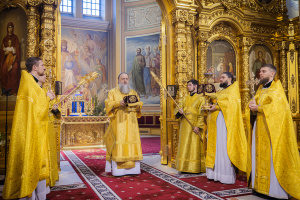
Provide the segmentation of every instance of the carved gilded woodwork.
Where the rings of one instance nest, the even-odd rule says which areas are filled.
[[[54,13],[57,5],[57,1],[53,0],[43,0],[43,10],[41,18],[41,37],[40,48],[43,61],[46,68],[46,74],[47,78],[45,83],[44,86],[46,88],[50,88],[50,84],[51,84],[52,89],[54,87],[54,83],[56,79],[56,74],[52,72],[56,72],[55,67],[55,47],[56,49],[55,42],[55,37],[54,39],[55,33],[55,20]],[[51,80],[51,83],[48,81]]]
[[[289,48],[288,44],[289,45],[287,41],[283,41],[279,43],[280,53],[280,79],[284,90],[288,97],[288,75],[287,70],[288,72],[287,65],[287,51]]]
[[[186,27],[190,25],[187,24],[187,22],[189,14],[187,10],[182,10],[178,9],[180,10],[175,10],[172,15],[172,22],[175,27],[175,33],[174,38],[175,38],[174,42],[175,46],[175,71],[176,75],[175,84],[178,85],[179,90],[177,94],[177,100],[179,100],[184,96],[187,94],[186,88],[186,84],[188,80],[187,73],[188,69],[187,54],[188,54],[187,49],[187,32]]]
[[[31,56],[38,57],[39,55],[39,50],[38,46],[39,42],[39,37],[40,23],[39,18],[38,7],[34,6],[31,5],[33,4],[28,4],[28,8],[27,11],[28,15],[27,24],[27,57],[33,57]]]
[[[71,147],[72,149],[77,148],[83,148],[91,146],[100,148],[104,148],[104,135],[108,125],[107,116],[91,116],[77,117],[71,116],[73,117],[62,117],[62,121],[61,125],[62,129],[62,139],[61,143],[62,145],[62,149],[67,149]]]
[[[23,0],[2,0],[0,3],[0,12],[5,9],[14,8],[20,7],[21,8],[25,11],[26,11],[26,2]]]
[[[283,14],[287,12],[285,1],[279,0],[275,0],[268,4],[262,4],[256,0],[246,0],[248,1],[234,0],[227,1],[221,0],[203,0],[203,3],[206,5],[210,5],[218,3],[223,6],[226,10],[230,10],[234,8],[241,8],[246,9],[244,8],[250,9],[253,11],[259,12],[263,12],[273,14]]]
[[[248,85],[247,84],[247,80],[248,80],[250,76],[249,69],[249,53],[251,42],[251,38],[247,37],[243,37],[242,40],[242,70],[241,75],[242,73],[241,86],[242,90],[241,90],[242,108],[244,110],[247,104],[250,100],[250,90]]]

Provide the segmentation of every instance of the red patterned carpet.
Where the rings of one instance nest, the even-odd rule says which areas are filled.
[[[100,149],[88,149],[86,150],[79,150],[65,151],[61,152],[62,159],[69,162],[83,183],[71,185],[57,186],[51,188],[51,192],[47,196],[48,199],[55,200],[62,200],[77,199],[81,200],[112,199],[165,199],[190,199],[188,200],[203,199],[209,200],[218,199],[227,199],[230,197],[237,197],[247,195],[253,191],[246,187],[246,181],[244,176],[238,176],[235,185],[227,185],[208,180],[204,174],[183,174],[171,172],[164,172],[158,169],[161,166],[157,160],[155,167],[153,167],[141,162],[141,174],[132,176],[114,177],[109,173],[105,173],[105,151]],[[160,160],[160,156],[156,154],[160,151],[160,137],[145,137],[141,138],[143,151],[145,162],[154,159]],[[165,166],[164,168],[170,169]]]
[[[185,174],[177,176],[173,176],[141,162],[142,173],[140,175],[119,177],[114,177],[109,173],[104,173],[105,163],[105,151],[98,149],[90,149],[88,150],[77,150],[61,152],[65,159],[69,161],[87,186],[85,189],[79,189],[59,191],[52,191],[47,197],[50,199],[192,199],[224,199],[233,196],[240,196],[248,194],[252,191],[246,188],[246,182],[244,177],[239,176],[235,185],[226,185],[207,180],[206,176],[191,174]]]
[[[160,137],[142,137],[141,140],[142,146],[142,150],[143,154],[148,154],[159,153],[160,149]]]

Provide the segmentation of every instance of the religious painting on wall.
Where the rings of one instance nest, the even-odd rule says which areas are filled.
[[[261,66],[264,64],[273,64],[273,58],[272,54],[270,50],[267,46],[263,45],[255,45],[250,49],[249,54],[249,68],[250,76],[253,71],[255,78],[259,78],[259,74]]]
[[[130,37],[126,37],[125,48],[125,60],[126,65],[125,70],[129,74],[130,78],[130,82],[131,88],[135,90],[139,95],[145,106],[151,106],[156,105],[160,103],[160,98],[159,94],[160,92],[160,88],[151,75],[150,72],[151,71],[156,74],[157,77],[160,77],[160,60],[159,43],[160,33],[155,33],[153,34],[142,35]]]
[[[89,101],[97,95],[99,101],[103,103],[107,95],[108,89],[108,79],[107,81],[108,73],[108,32],[97,31],[68,28],[62,27],[61,48],[61,75],[63,96],[64,95],[68,94],[72,89],[76,87],[80,79],[85,75],[91,72],[95,72],[99,73],[98,78],[91,82],[82,86],[79,91],[85,100]]]
[[[235,52],[231,44],[228,42],[224,40],[216,40],[212,42],[211,42],[207,50],[207,57],[206,70],[207,72],[211,72],[213,75],[211,79],[213,79],[214,84],[217,90],[219,89],[219,85],[221,74],[224,72],[231,72],[235,77],[236,75],[236,57]]]
[[[289,19],[291,19],[299,16],[299,1],[297,0],[286,0],[286,6],[288,11],[287,14]]]
[[[0,83],[2,91],[0,94],[5,94],[9,91],[9,94],[17,94],[18,89],[21,75],[21,68],[25,69],[26,52],[27,30],[27,18],[25,13],[20,7],[15,9],[7,9],[3,10],[0,14],[0,27],[2,31],[0,33],[1,48],[0,51]]]

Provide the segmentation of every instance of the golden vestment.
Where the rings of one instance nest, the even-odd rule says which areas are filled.
[[[179,135],[178,150],[176,158],[176,168],[178,171],[185,172],[196,173],[205,172],[205,162],[203,148],[203,144],[201,141],[199,136],[193,131],[193,128],[182,115],[180,118],[180,130]],[[190,95],[183,97],[178,107],[182,108],[189,121],[196,127],[200,128],[200,132],[203,133],[204,123],[203,118],[203,114],[201,110],[202,107],[205,103],[205,99],[198,94]],[[174,111],[175,116],[179,112],[177,107]]]
[[[57,140],[57,134],[55,131],[54,124],[55,120],[60,119],[61,115],[59,109],[56,115],[51,112],[53,106],[55,102],[56,101],[52,101],[50,102],[49,111],[50,109],[49,114],[48,131],[48,135],[47,140],[48,144],[49,164],[49,180],[47,181],[47,185],[51,186],[52,188],[59,179],[59,170],[58,166],[59,152],[57,152],[57,144],[59,144]]]
[[[47,134],[48,112],[50,98],[46,96],[46,95],[42,88],[37,84],[32,75],[22,69],[22,73],[14,114],[11,135],[11,139],[8,157],[8,161],[7,170],[3,194],[3,199],[11,199],[22,198],[30,195],[35,189],[39,181],[47,179],[49,175],[49,169],[47,151]]]
[[[127,168],[131,168],[135,167],[135,161],[142,160],[143,158],[141,144],[140,135],[137,118],[141,117],[141,109],[143,104],[140,100],[135,90],[130,90],[130,94],[125,94],[121,93],[118,87],[111,90],[110,91],[106,100],[105,101],[105,106],[108,117],[110,117],[110,126],[107,131],[105,137],[109,137],[110,134],[113,134],[113,140],[105,140],[107,148],[106,160],[108,161],[112,160],[116,162],[119,169]],[[138,102],[134,104],[138,107],[120,106],[120,101],[122,101],[124,97],[129,95],[134,95],[138,98]],[[112,150],[111,152],[107,151],[109,146],[113,146]]]
[[[269,88],[264,89],[260,86],[255,96],[255,100],[258,106],[258,112],[257,112],[255,136],[257,138],[252,138],[252,132],[250,128],[250,111],[248,108],[246,111],[249,145],[251,144],[252,139],[255,139],[256,148],[256,155],[251,155],[255,157],[256,162],[255,165],[255,174],[251,174],[255,177],[254,189],[258,192],[264,194],[269,195],[270,181],[271,155],[271,147],[272,149],[272,155],[275,174],[280,185],[287,193],[300,200],[300,160],[297,143],[296,136],[294,129],[292,117],[289,105],[284,91],[280,81],[277,81],[273,81]],[[250,174],[251,168],[247,170]]]
[[[238,82],[235,82],[230,86],[220,91],[216,95],[218,105],[216,106],[217,110],[209,113],[207,121],[208,121],[208,140],[207,145],[206,166],[213,169],[215,164],[216,147],[217,135],[217,125],[216,123],[219,112],[222,111],[224,118],[227,130],[227,148],[228,156],[232,164],[236,166],[240,170],[246,172],[247,166],[247,141],[245,132],[243,122],[241,107],[241,101]]]

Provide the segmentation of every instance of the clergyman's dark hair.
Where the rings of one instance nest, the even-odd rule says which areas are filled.
[[[37,65],[38,61],[43,60],[41,58],[37,57],[29,57],[26,61],[26,67],[28,72],[31,72],[32,71],[32,67],[35,65]]]
[[[273,71],[275,72],[274,78],[277,72],[277,68],[272,64],[265,64],[260,67],[262,68],[263,67],[267,67]]]
[[[193,85],[197,85],[197,89],[199,85],[199,82],[197,80],[193,79],[190,80],[186,83],[190,83],[190,81]]]
[[[221,74],[225,74],[228,78],[232,78],[231,79],[232,84],[234,81],[234,77],[232,73],[230,72],[224,72]]]

